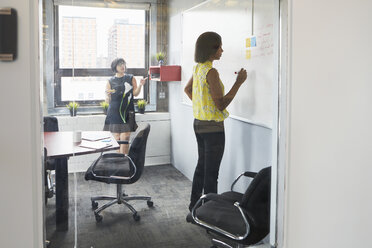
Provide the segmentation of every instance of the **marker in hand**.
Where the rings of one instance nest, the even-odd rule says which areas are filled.
[[[246,69],[242,68],[241,69],[240,71],[235,71],[234,74],[237,74],[241,71]]]
[[[237,79],[237,84],[239,81],[239,84],[241,84],[245,81],[247,77],[247,73],[245,69],[243,68],[239,71],[235,71],[234,74],[238,74],[236,81]]]

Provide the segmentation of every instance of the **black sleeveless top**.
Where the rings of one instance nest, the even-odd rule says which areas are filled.
[[[135,131],[137,127],[135,120],[134,105],[133,87],[132,83],[133,75],[129,74],[125,74],[124,76],[119,78],[115,76],[109,79],[110,87],[116,91],[111,94],[111,100],[107,112],[107,116],[105,122],[104,130],[109,131],[116,133],[129,132]]]

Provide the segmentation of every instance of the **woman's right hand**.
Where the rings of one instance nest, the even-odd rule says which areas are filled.
[[[247,73],[245,69],[243,68],[241,68],[241,69],[238,73],[236,80],[236,83],[240,85],[244,83],[244,82],[247,78]]]

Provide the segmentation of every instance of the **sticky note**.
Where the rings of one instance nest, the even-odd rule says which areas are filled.
[[[251,57],[251,50],[249,49],[250,50],[246,50],[246,59],[250,59]]]
[[[251,47],[256,47],[256,37],[255,36],[253,37],[250,38]]]
[[[248,38],[246,40],[246,47],[250,47],[251,45],[251,40],[252,39]]]

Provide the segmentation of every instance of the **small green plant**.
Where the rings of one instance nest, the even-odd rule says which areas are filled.
[[[65,106],[70,110],[76,110],[80,107],[79,103],[75,102],[70,102]]]
[[[143,100],[138,100],[137,103],[138,108],[140,109],[144,109],[147,104],[147,101]]]
[[[165,58],[165,54],[163,52],[159,52],[156,54],[156,58],[158,62],[161,61],[163,61]]]
[[[105,101],[101,101],[103,102],[100,102],[100,106],[101,106],[105,115],[107,115],[107,112],[109,105],[110,104]]]
[[[71,116],[76,116],[77,109],[80,107],[79,103],[75,102],[70,102],[65,106],[69,109],[70,115]]]
[[[109,105],[106,101],[102,101],[101,103],[100,101],[100,106],[104,109],[102,110],[107,110]]]
[[[147,105],[147,101],[143,100],[139,100],[137,101],[138,111],[139,113],[144,114],[145,110],[145,106]]]

